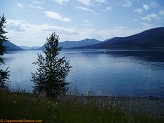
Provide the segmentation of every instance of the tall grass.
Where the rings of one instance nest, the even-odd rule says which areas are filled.
[[[105,97],[91,96],[93,95],[87,96],[69,96],[69,95],[56,98],[47,98],[43,96],[36,95],[27,93],[23,93],[11,92],[0,90],[0,119],[10,119],[14,120],[25,119],[38,120],[42,120],[43,123],[163,123],[164,121],[163,117],[157,117],[149,115],[149,113],[144,110],[138,101],[134,103],[129,103],[131,102],[129,98],[113,97]]]

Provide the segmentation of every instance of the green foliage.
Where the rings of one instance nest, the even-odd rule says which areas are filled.
[[[46,94],[48,96],[56,96],[65,93],[68,88],[67,87],[68,83],[65,80],[65,79],[69,72],[71,67],[69,61],[67,61],[65,57],[59,58],[58,56],[61,50],[61,47],[58,47],[58,45],[59,37],[54,33],[53,32],[49,38],[47,38],[47,43],[46,41],[44,53],[45,57],[41,54],[38,54],[38,58],[36,62],[34,62],[35,65],[39,65],[38,66],[36,73],[32,73],[32,80],[33,80],[35,84],[34,88],[34,92],[42,94]]]
[[[7,36],[6,38],[5,33],[8,33],[4,30],[5,26],[6,20],[4,16],[4,14],[1,18],[0,16],[0,55],[3,55],[5,51],[5,46],[3,46],[3,43],[7,40]],[[8,67],[6,70],[0,69],[0,89],[5,88],[7,88],[7,81],[9,78],[9,74]],[[0,56],[0,65],[3,64],[4,64],[4,62],[2,58]]]

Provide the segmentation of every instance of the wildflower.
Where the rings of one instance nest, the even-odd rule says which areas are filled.
[[[13,101],[13,104],[16,104],[16,101]]]
[[[55,108],[58,107],[58,103],[54,103],[51,105]]]

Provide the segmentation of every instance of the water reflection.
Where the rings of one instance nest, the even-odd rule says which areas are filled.
[[[70,86],[76,86],[80,93],[85,93],[85,91],[92,89],[95,93],[100,95],[104,95],[104,92],[108,92],[122,95],[133,96],[149,96],[151,95],[159,97],[164,97],[164,55],[164,51],[129,51],[93,50],[78,50],[64,49],[60,55],[62,56],[66,56],[67,59],[70,60],[70,63],[73,67],[70,72],[68,78],[67,76],[67,81],[70,82]],[[12,86],[19,85],[25,85],[29,87],[27,88],[31,91],[34,84],[31,80],[31,73],[34,73],[36,70],[36,66],[32,64],[37,58],[37,52],[41,53],[43,51],[22,51],[18,52],[13,52],[4,55],[6,65],[2,66],[5,68],[9,66],[10,74],[10,80]]]
[[[162,51],[115,51],[107,50],[109,51],[99,50],[68,50],[63,53],[72,61],[70,62],[74,65],[70,75],[69,74],[68,80],[80,87],[78,89],[84,93],[84,90],[88,90],[90,89],[94,90],[96,94],[102,94],[102,91],[109,92],[113,92],[120,95],[139,96],[148,96],[152,95],[157,96],[164,97],[164,60],[163,56],[164,52]]]
[[[133,60],[133,62],[137,62],[135,61],[142,63],[140,64],[144,64],[146,62],[145,66],[146,65],[150,65],[155,69],[163,69],[164,67],[164,52],[163,50],[159,51],[151,50],[94,50],[90,49],[92,50],[65,50],[66,52],[66,54],[85,54],[86,57],[88,53],[89,54],[96,54],[97,57],[98,54],[103,55],[109,55],[109,57],[113,57],[117,58],[122,57],[127,58]]]

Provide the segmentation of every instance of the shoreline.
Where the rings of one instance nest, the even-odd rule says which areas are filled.
[[[150,116],[155,118],[159,118],[163,120],[164,120],[164,98],[159,98],[151,96],[147,97],[137,97],[119,96],[94,96],[72,95],[67,95],[65,96],[59,96],[58,99],[64,101],[71,101],[76,100],[80,103],[84,104],[89,102],[93,102],[97,105],[101,107],[105,107],[107,105],[114,105],[114,106],[117,110],[117,106],[120,105],[122,109],[127,111],[129,113],[140,113],[137,115],[142,115],[140,114],[141,112],[146,113]]]
[[[136,97],[114,96],[100,96],[90,95],[86,96],[82,95],[62,95],[57,97],[53,97],[51,98],[44,95],[41,95],[24,92],[12,92],[8,91],[0,90],[1,103],[0,108],[1,106],[2,110],[0,114],[4,112],[8,112],[7,113],[2,115],[3,118],[7,118],[10,116],[14,117],[17,119],[24,117],[24,118],[31,117],[31,113],[35,114],[36,115],[36,119],[40,116],[40,112],[46,112],[45,114],[41,114],[41,118],[44,122],[46,118],[47,120],[47,116],[52,120],[56,121],[50,116],[57,116],[59,121],[63,117],[65,118],[61,120],[66,120],[67,119],[71,121],[83,119],[85,121],[86,116],[88,119],[95,121],[95,119],[100,120],[99,118],[105,118],[107,122],[109,118],[113,118],[117,121],[119,116],[119,121],[125,121],[127,123],[126,121],[136,121],[147,122],[152,121],[150,122],[154,123],[154,121],[164,121],[164,99],[159,99],[151,97]],[[73,119],[69,118],[71,117],[75,117]],[[87,116],[90,115],[91,119]],[[22,116],[20,118],[20,112]],[[18,115],[13,115],[13,114],[17,114]],[[29,114],[27,113],[32,112]],[[51,109],[51,114],[50,112]],[[56,115],[59,114],[61,115]],[[124,118],[126,119],[121,119]]]

